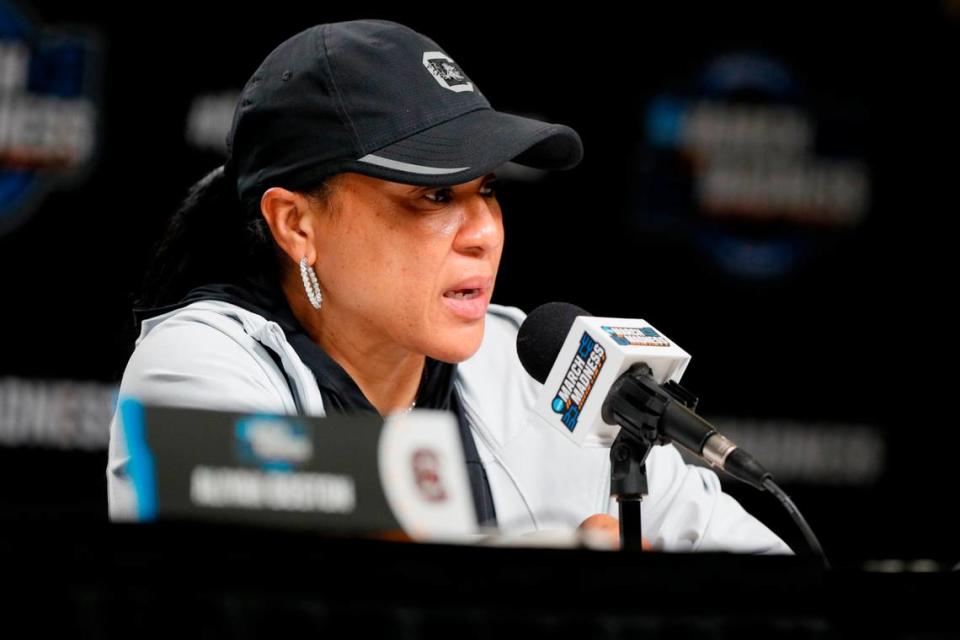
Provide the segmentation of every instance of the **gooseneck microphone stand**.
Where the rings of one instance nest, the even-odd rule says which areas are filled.
[[[809,553],[819,558],[827,570],[830,564],[816,536],[798,509],[765,469],[748,454],[719,433],[695,413],[697,398],[674,381],[659,385],[653,380],[651,367],[644,363],[635,363],[615,381],[602,407],[602,415],[604,422],[621,425],[621,430],[611,446],[611,494],[617,497],[619,507],[621,550],[642,550],[641,503],[648,490],[645,461],[653,445],[675,441],[701,456],[712,466],[721,468],[730,475],[760,490],[769,492],[782,504],[803,534]]]

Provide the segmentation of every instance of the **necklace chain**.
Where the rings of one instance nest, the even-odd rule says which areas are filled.
[[[419,394],[420,389],[421,388],[426,377],[426,366],[424,366],[422,373],[420,385],[418,387],[417,393]],[[404,410],[404,413],[409,413],[415,407],[416,403],[416,397],[408,408]]]
[[[426,366],[424,366],[421,377],[420,385],[418,387],[417,393],[419,394],[420,390],[426,377]],[[416,403],[416,397],[408,408],[403,413],[409,413],[415,407]]]

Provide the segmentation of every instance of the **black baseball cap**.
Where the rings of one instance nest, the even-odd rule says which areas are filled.
[[[446,186],[475,180],[508,161],[539,169],[560,170],[576,167],[584,155],[580,135],[570,127],[493,109],[479,88],[435,41],[400,23],[382,19],[363,19],[315,25],[290,37],[270,52],[246,83],[238,101],[226,143],[229,155],[226,169],[237,182],[238,195],[245,202],[259,200],[263,190],[271,186],[299,189],[324,176],[347,171],[419,186]]]

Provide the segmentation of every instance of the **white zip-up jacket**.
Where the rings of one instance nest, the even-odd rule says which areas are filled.
[[[499,531],[507,537],[551,529],[573,529],[591,514],[605,513],[618,517],[618,503],[610,495],[609,447],[580,447],[531,410],[542,386],[526,372],[516,353],[516,336],[526,314],[517,307],[489,304],[481,346],[470,358],[458,364],[455,382],[491,488]],[[148,403],[248,412],[297,413],[298,404],[306,415],[325,416],[322,398],[314,374],[302,361],[276,322],[227,301],[201,300],[143,320],[140,334],[120,382],[119,397],[132,396]],[[647,458],[648,493],[641,505],[642,532],[655,549],[667,551],[726,551],[766,554],[793,554],[781,539],[722,490],[717,474],[708,468],[686,464],[673,445],[654,446]],[[128,456],[116,412],[111,422],[107,471],[109,516],[114,520],[135,519],[135,495],[127,471]],[[282,372],[265,347],[279,353]]]

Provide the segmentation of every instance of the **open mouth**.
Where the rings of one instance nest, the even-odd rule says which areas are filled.
[[[469,299],[474,298],[480,295],[481,290],[476,288],[471,289],[463,289],[448,291],[443,294],[445,297],[457,299]]]

